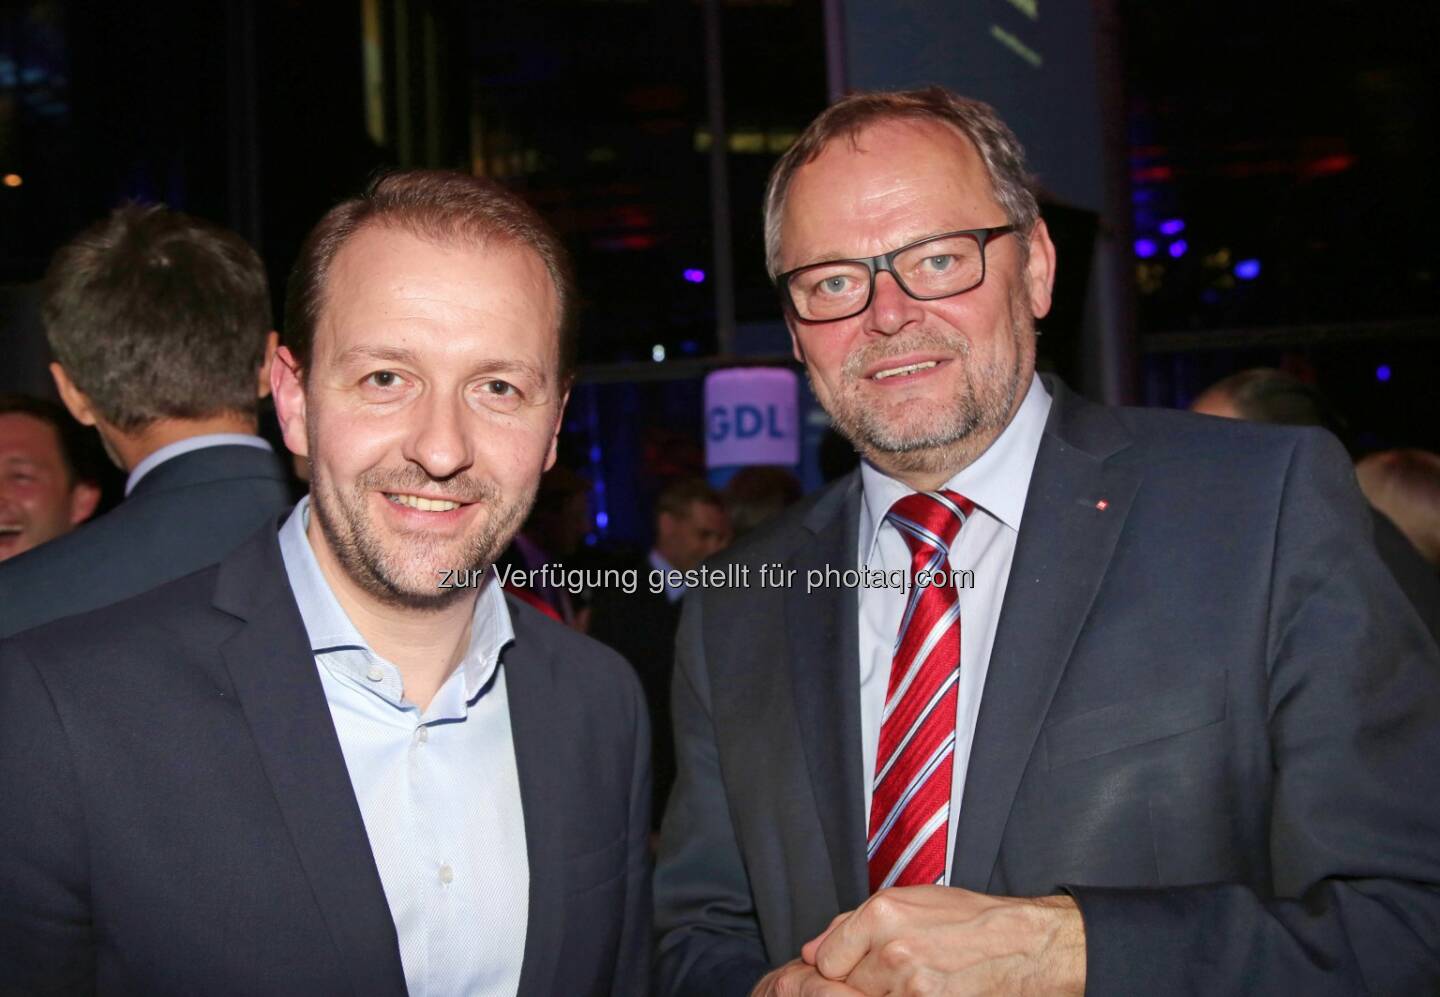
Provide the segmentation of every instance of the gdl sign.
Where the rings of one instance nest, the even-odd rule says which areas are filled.
[[[757,464],[796,465],[799,460],[799,431],[797,413],[797,379],[794,372],[779,368],[733,368],[710,373],[705,380],[706,463],[710,468]]]

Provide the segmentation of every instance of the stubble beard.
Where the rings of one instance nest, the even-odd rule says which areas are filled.
[[[952,475],[972,463],[991,445],[1007,425],[1021,389],[1022,372],[1033,345],[1034,327],[1027,296],[1020,288],[1010,301],[1011,363],[998,357],[982,366],[972,365],[970,342],[958,336],[929,329],[899,339],[879,341],[848,356],[841,369],[841,389],[831,401],[828,412],[836,429],[851,442],[862,457],[888,474]],[[953,398],[910,400],[883,412],[868,404],[861,391],[865,370],[885,359],[933,349],[955,355],[951,363],[960,365],[963,384]],[[806,367],[814,391],[814,376]]]
[[[311,506],[334,557],[350,579],[385,606],[435,613],[474,592],[470,587],[439,587],[442,575],[454,568],[471,577],[492,565],[518,530],[534,498],[538,482],[508,503],[495,483],[468,475],[436,481],[417,468],[389,471],[374,469],[361,474],[349,490],[337,490],[316,464],[311,483]],[[390,538],[388,544],[367,511],[368,496],[377,492],[408,493],[434,489],[438,486],[461,501],[481,504],[483,514],[477,527],[465,537],[437,539],[418,531]]]

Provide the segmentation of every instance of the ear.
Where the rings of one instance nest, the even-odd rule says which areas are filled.
[[[1026,266],[1026,282],[1033,316],[1037,319],[1042,318],[1049,312],[1052,302],[1056,260],[1055,250],[1044,221],[1038,219],[1030,235],[1029,256]]]
[[[796,330],[796,322],[787,314],[785,317],[786,326],[790,336],[792,344],[792,354],[795,359],[803,365],[806,361],[802,344]]]
[[[53,362],[48,366],[58,392],[65,406],[76,420],[84,425],[94,427],[98,423],[93,405],[86,394],[79,389],[69,377],[62,365],[57,362]]]
[[[101,497],[101,489],[94,483],[81,481],[76,483],[71,490],[69,514],[69,520],[72,526],[77,525],[87,520],[93,515]]]
[[[257,398],[264,399],[272,393],[272,380],[271,373],[275,358],[279,340],[277,331],[272,330],[267,334],[262,362],[257,375]]]
[[[276,412],[286,446],[294,454],[304,457],[308,456],[308,440],[306,424],[307,414],[303,372],[288,347],[278,347],[273,356],[277,362],[269,364],[269,385],[274,397]]]
[[[555,464],[558,452],[558,437],[562,427],[564,414],[570,395],[570,387],[567,386],[560,401],[556,415],[556,419],[543,469],[547,472]]]

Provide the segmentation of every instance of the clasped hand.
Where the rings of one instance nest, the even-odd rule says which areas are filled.
[[[1085,933],[1078,908],[1069,896],[1022,899],[990,896],[958,888],[928,885],[893,888],[879,892],[853,911],[838,915],[824,932],[803,946],[801,957],[768,974],[756,987],[751,997],[834,997],[960,994],[1083,994],[1085,975]]]

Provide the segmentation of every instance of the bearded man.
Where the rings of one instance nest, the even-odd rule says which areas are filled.
[[[767,251],[794,345],[818,399],[864,459],[860,469],[778,524],[719,557],[796,580],[787,590],[706,589],[685,599],[672,694],[679,775],[664,820],[656,878],[659,991],[674,995],[1432,993],[1440,980],[1440,664],[1435,646],[1375,553],[1354,475],[1340,446],[1327,432],[1095,406],[1035,372],[1035,322],[1049,311],[1056,259],[1014,136],[988,106],[937,90],[851,95],[822,113],[774,168],[766,198]],[[857,589],[807,583],[859,568],[861,577],[906,580]]]
[[[649,736],[644,701],[631,669],[615,654],[504,595],[490,566],[521,524],[555,449],[573,358],[570,278],[559,239],[520,199],[486,180],[417,170],[392,175],[328,213],[305,242],[288,291],[286,334],[271,377],[286,444],[310,463],[311,494],[277,528],[273,522],[215,567],[104,610],[37,629],[0,646],[0,989],[14,992],[321,994],[636,994],[648,987]]]

